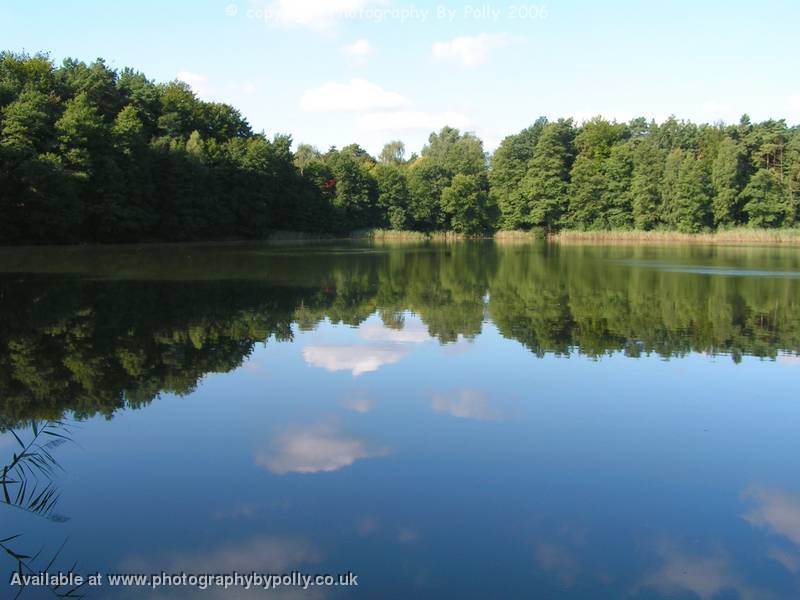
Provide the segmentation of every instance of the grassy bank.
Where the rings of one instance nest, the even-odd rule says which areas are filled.
[[[800,245],[800,229],[762,229],[736,228],[722,231],[695,234],[667,231],[580,231],[565,230],[551,235],[548,239],[560,243],[634,244],[647,243],[665,244],[674,243],[727,244],[757,245],[761,244],[792,245]]]
[[[150,241],[116,244],[66,244],[76,246],[123,246],[218,245],[256,243],[296,244],[320,243],[351,240],[418,243],[423,242],[450,242],[468,240],[493,240],[499,243],[527,243],[539,240],[568,244],[682,244],[687,243],[710,244],[769,245],[800,245],[800,228],[784,229],[761,229],[738,228],[716,232],[693,234],[670,231],[587,231],[565,230],[547,235],[543,229],[521,230],[500,230],[493,234],[473,235],[449,231],[422,232],[409,230],[365,229],[356,230],[349,233],[311,233],[299,231],[279,230],[270,232],[265,238],[257,239],[233,238],[228,239],[194,240],[172,242]],[[59,244],[0,244],[0,248],[29,248],[55,246]]]
[[[800,228],[786,229],[754,229],[742,227],[714,232],[692,234],[673,231],[643,231],[639,230],[593,231],[564,230],[547,236],[543,230],[502,230],[486,236],[477,236],[449,231],[423,232],[406,230],[372,229],[355,230],[348,235],[328,235],[283,231],[270,234],[269,242],[306,242],[349,239],[368,240],[383,242],[447,242],[474,239],[493,239],[500,243],[524,243],[547,238],[551,242],[567,244],[684,244],[689,243],[704,244],[755,245],[800,245]]]
[[[473,236],[461,233],[450,231],[442,231],[426,232],[402,230],[374,229],[366,229],[352,232],[350,237],[358,239],[371,239],[377,241],[419,242],[426,241],[455,241],[469,239],[479,239],[492,236]]]
[[[515,230],[502,230],[495,232],[494,237],[495,241],[503,243],[526,242],[545,239],[546,235],[544,231],[540,229],[532,229],[527,231]]]

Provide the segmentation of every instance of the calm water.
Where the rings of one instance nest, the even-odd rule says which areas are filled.
[[[18,450],[11,426],[26,444],[35,435],[29,421],[67,418],[71,442],[47,446],[57,466],[30,465],[0,506],[0,537],[2,541],[4,578],[24,561],[25,568],[59,570],[81,573],[242,572],[356,573],[360,586],[256,593],[233,590],[84,588],[89,598],[251,597],[701,599],[800,598],[800,356],[800,250],[781,248],[549,246],[463,243],[451,245],[180,246],[0,250],[0,412],[5,424],[0,450],[6,465]],[[55,597],[42,588],[28,587],[21,598]],[[53,490],[39,500],[32,490]]]

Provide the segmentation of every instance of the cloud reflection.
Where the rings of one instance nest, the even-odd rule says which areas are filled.
[[[769,548],[767,553],[768,557],[782,565],[786,569],[792,573],[796,573],[800,572],[800,556],[784,549],[774,546]]]
[[[455,417],[480,420],[497,420],[501,415],[492,407],[486,394],[480,390],[469,388],[464,388],[447,392],[433,394],[431,402],[432,409],[436,412],[449,414]]]
[[[646,589],[654,589],[663,595],[670,595],[688,592],[693,593],[702,600],[711,600],[727,592],[736,592],[741,600],[760,599],[766,598],[764,594],[743,581],[724,555],[720,553],[709,555],[700,555],[684,551],[673,546],[663,546],[660,551],[662,562],[658,568],[643,577],[635,591]]]
[[[427,329],[422,323],[416,322],[405,323],[402,329],[395,329],[387,327],[379,323],[365,323],[359,329],[359,336],[366,340],[373,341],[404,343],[420,343],[428,341],[432,339]]]
[[[369,515],[359,517],[356,521],[355,528],[359,536],[366,537],[371,535],[378,531],[379,527],[379,523],[376,517]]]
[[[399,529],[396,538],[398,543],[405,544],[410,544],[414,543],[418,540],[419,536],[419,532],[415,529],[404,527]]]
[[[800,497],[784,490],[753,485],[741,492],[743,499],[750,501],[754,504],[743,516],[745,520],[755,527],[763,529],[771,533],[781,536],[796,546],[800,548]],[[800,573],[800,553],[795,550],[783,548],[773,545],[768,548],[767,553],[768,557],[781,565],[791,573]]]
[[[752,501],[755,505],[742,517],[753,525],[782,536],[786,538],[796,545],[800,546],[800,497],[779,489],[756,486],[751,486],[741,494],[744,499]]]
[[[356,460],[385,455],[385,450],[370,448],[363,439],[341,433],[330,425],[313,425],[309,426],[290,428],[274,440],[272,450],[257,452],[254,459],[257,464],[276,474],[331,472],[352,465]]]
[[[303,349],[303,356],[306,363],[312,366],[326,369],[331,372],[342,371],[351,371],[354,377],[370,372],[377,371],[381,366],[396,363],[409,352],[401,347],[390,347],[366,345],[331,345],[329,346],[308,346]]]
[[[544,571],[556,575],[561,582],[565,587],[569,587],[573,585],[577,577],[579,571],[578,564],[571,551],[562,546],[548,543],[541,543],[537,546],[535,555],[538,566]]]
[[[127,559],[120,566],[119,572],[139,572],[202,573],[251,572],[284,573],[308,564],[320,563],[322,556],[317,547],[302,538],[262,535],[237,542],[226,544],[205,552],[188,552],[166,553],[155,558],[138,556]],[[193,597],[199,595],[205,598],[263,597],[264,589],[245,590],[240,588],[226,590],[215,586],[201,592],[189,586],[182,588],[173,588],[168,592],[156,592],[146,597],[151,599]],[[322,598],[321,590],[286,589],[271,591],[272,597],[284,599],[291,598]]]
[[[358,413],[364,414],[370,412],[374,406],[374,400],[366,395],[357,394],[344,399],[340,404],[346,409]]]

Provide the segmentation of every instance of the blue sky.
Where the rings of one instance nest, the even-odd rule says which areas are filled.
[[[68,56],[90,60],[101,55],[114,67],[132,66],[161,82],[178,77],[191,84],[201,98],[226,101],[240,109],[257,131],[291,133],[296,142],[309,142],[323,149],[358,142],[375,154],[388,139],[404,139],[409,152],[419,150],[432,129],[448,124],[478,133],[491,151],[504,136],[526,127],[538,116],[588,118],[598,113],[624,120],[639,115],[661,120],[671,114],[697,121],[736,121],[745,111],[754,119],[785,118],[792,124],[800,122],[800,81],[797,77],[799,2],[584,2],[557,0],[544,2],[407,2],[403,0],[224,0],[156,2],[42,2],[6,0],[0,6],[0,48],[13,50],[48,51],[57,62]]]

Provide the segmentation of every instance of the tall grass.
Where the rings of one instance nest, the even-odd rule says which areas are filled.
[[[515,230],[500,230],[495,233],[494,236],[495,241],[503,243],[526,242],[534,240],[541,240],[547,238],[545,231],[542,229],[535,228],[527,231]]]
[[[357,230],[350,235],[354,238],[365,238],[377,241],[405,241],[412,242],[435,241],[451,241],[481,238],[486,236],[477,236],[449,231],[441,231],[427,232],[400,230],[376,229]]]
[[[764,245],[774,244],[791,245],[800,245],[800,229],[756,229],[743,227],[704,233],[684,233],[673,231],[586,231],[564,230],[550,235],[549,240],[561,243],[600,243],[604,244],[653,243],[661,244],[678,243]]]
[[[760,245],[800,245],[800,228],[784,229],[761,229],[742,227],[704,233],[686,233],[658,230],[654,231],[632,230],[594,231],[564,230],[548,235],[543,229],[519,230],[501,230],[489,235],[472,235],[450,231],[440,231],[428,232],[372,228],[356,230],[347,235],[318,234],[284,231],[273,232],[268,239],[273,243],[298,243],[321,242],[346,239],[359,239],[390,242],[406,242],[453,241],[472,239],[492,239],[501,243],[522,243],[539,239],[568,244],[635,244],[646,243],[661,244],[682,243]]]

